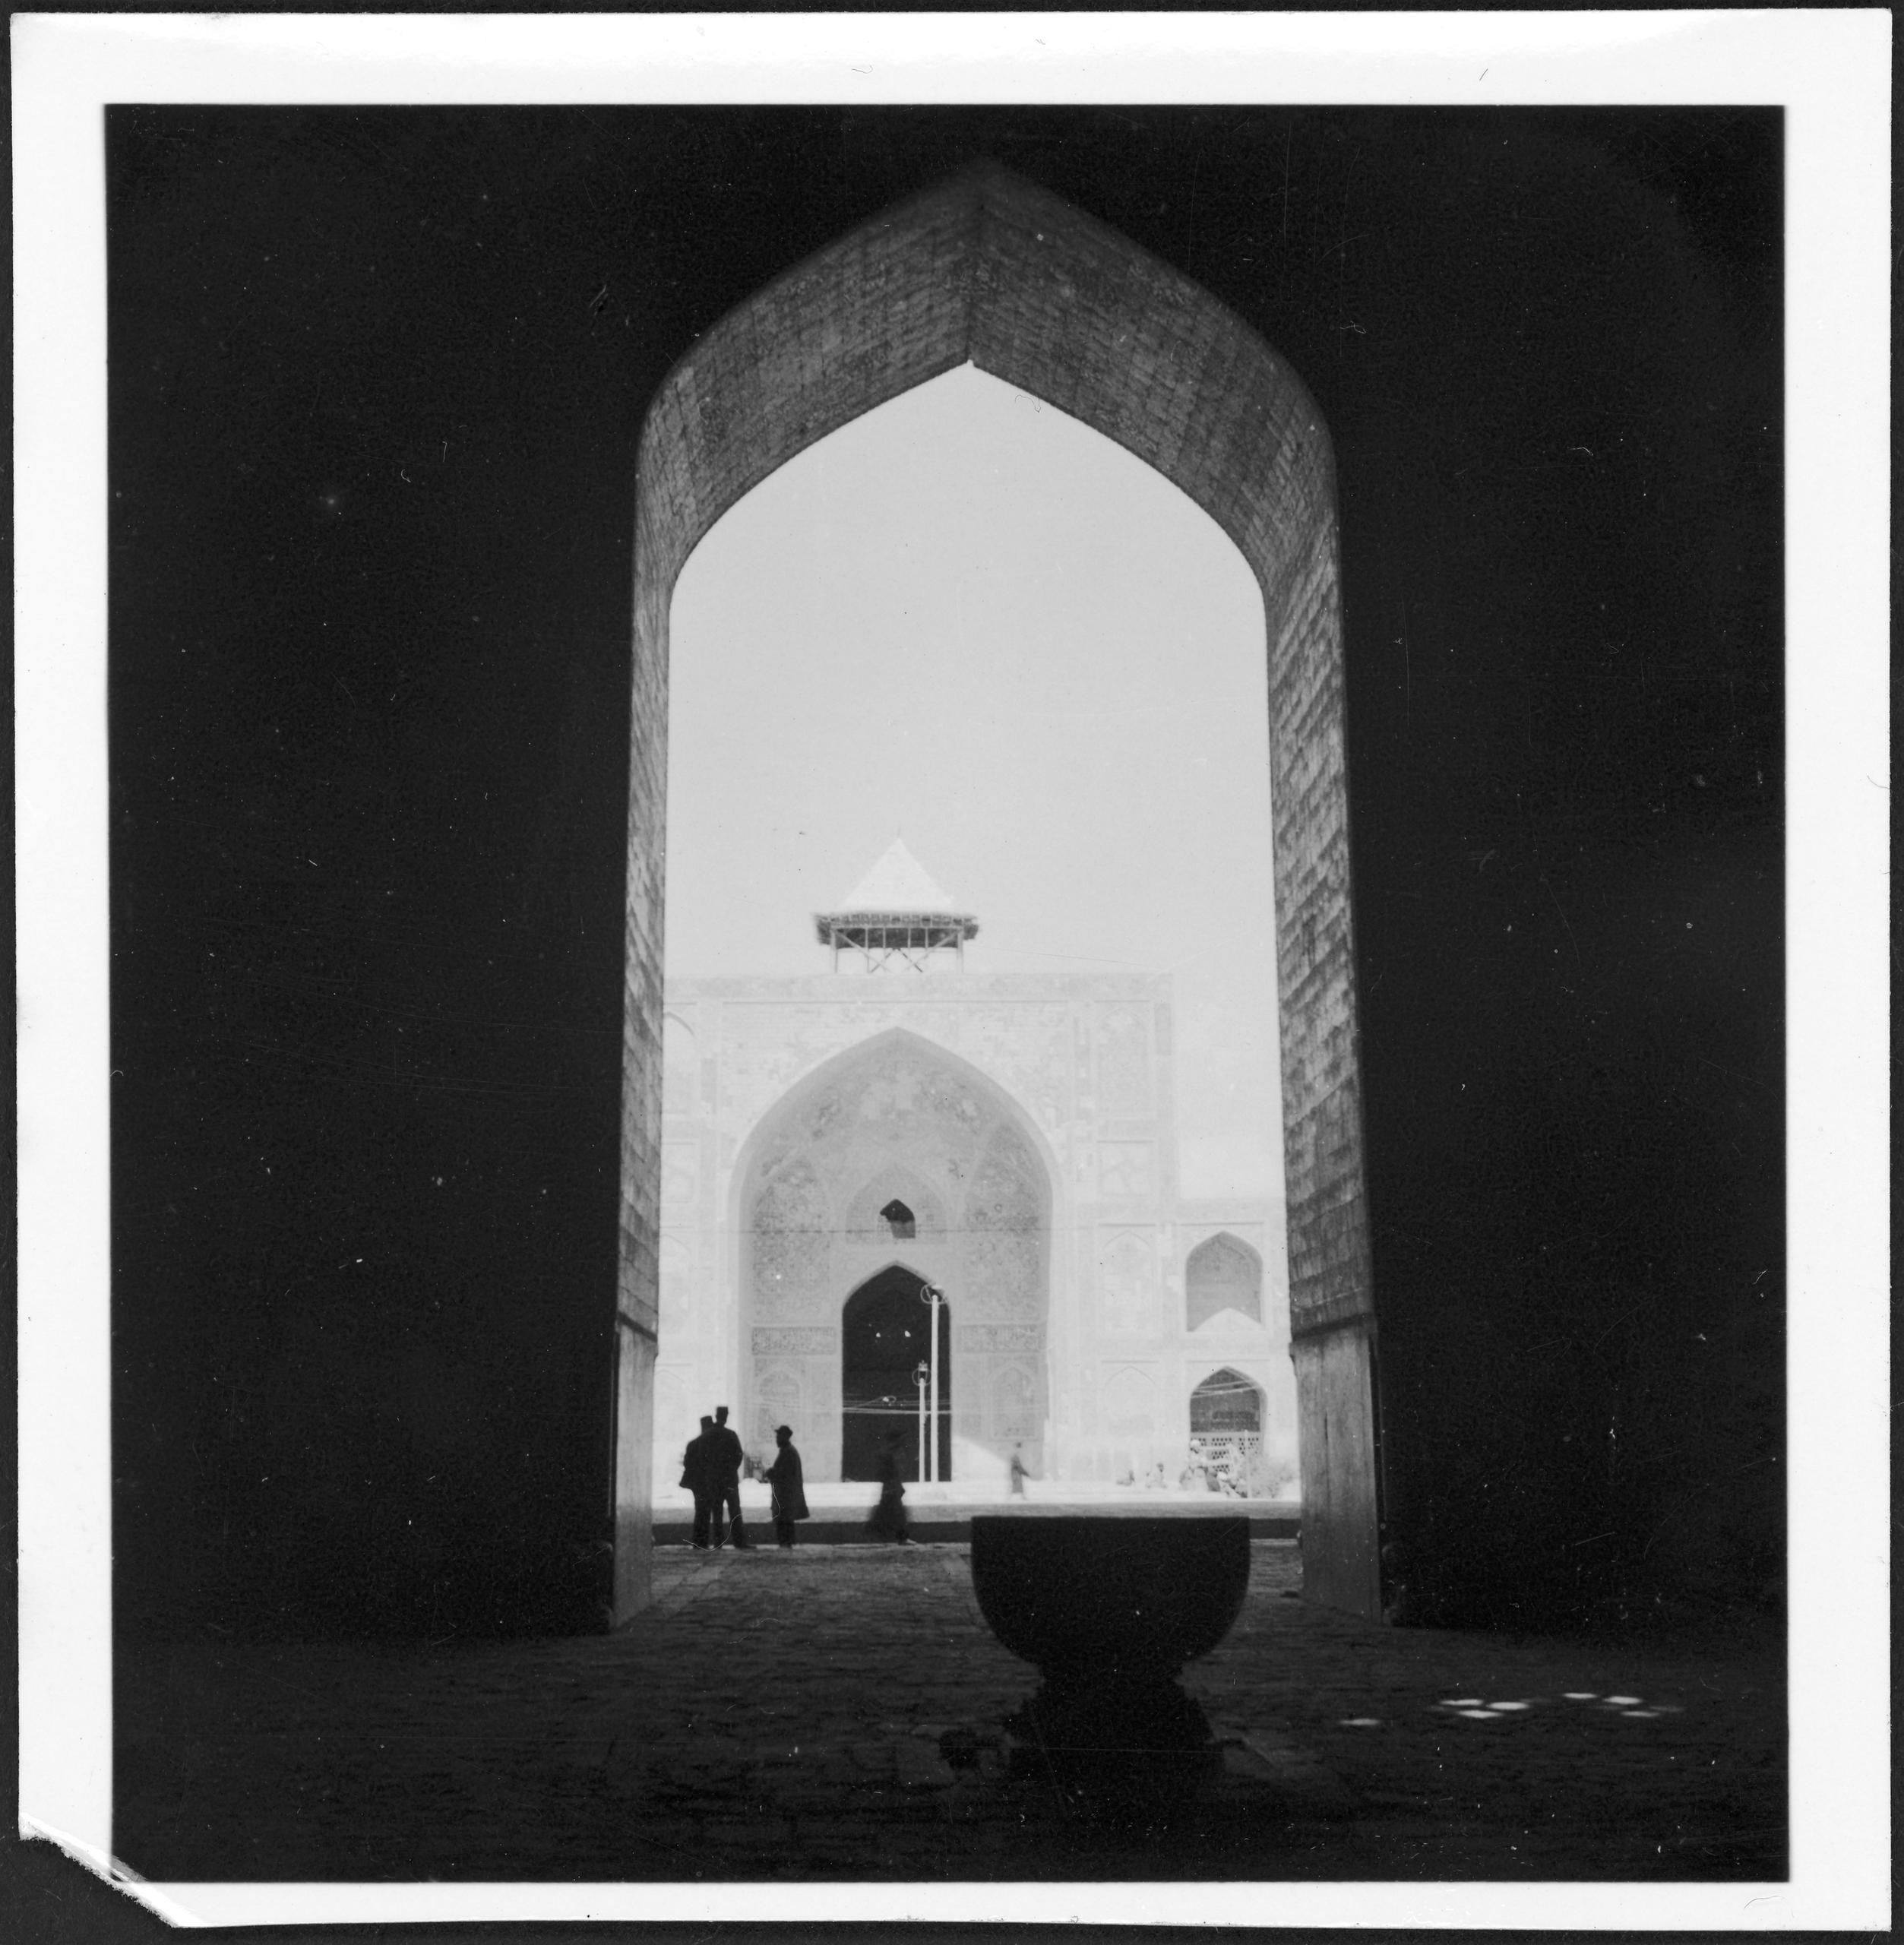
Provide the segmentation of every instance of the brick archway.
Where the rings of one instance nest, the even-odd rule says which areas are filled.
[[[1292,1344],[1300,1406],[1307,1585],[1318,1598],[1368,1614],[1380,1610],[1372,1312],[1349,901],[1342,647],[1332,454],[1320,415],[1295,375],[1259,337],[1188,278],[1061,200],[991,164],[963,172],[793,267],[704,334],[664,379],[645,420],[637,466],[615,1470],[617,1616],[635,1611],[648,1598],[647,1464],[656,1286],[657,1188],[662,1088],[661,961],[669,615],[676,576],[704,533],[744,494],[803,448],[897,394],[966,362],[1046,401],[1120,443],[1174,483],[1220,524],[1251,565],[1264,599]]]

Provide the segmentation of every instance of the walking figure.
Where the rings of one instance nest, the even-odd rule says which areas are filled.
[[[709,1471],[715,1498],[713,1543],[716,1550],[723,1546],[722,1514],[724,1509],[735,1549],[748,1550],[752,1544],[745,1535],[739,1491],[742,1450],[740,1440],[727,1425],[729,1408],[723,1404],[716,1408],[714,1429],[708,1434]]]
[[[907,1514],[903,1504],[904,1488],[899,1456],[902,1441],[901,1434],[897,1431],[887,1433],[878,1464],[879,1498],[869,1521],[869,1529],[874,1536],[900,1544],[910,1544]]]
[[[684,1450],[681,1486],[691,1492],[694,1500],[693,1546],[699,1550],[708,1550],[717,1513],[710,1466],[710,1441],[715,1426],[711,1415],[701,1416],[699,1435],[688,1442]]]
[[[1027,1474],[1022,1453],[1022,1447],[1015,1445],[1009,1460],[1009,1491],[1011,1496],[1024,1497],[1026,1492],[1026,1482]]]
[[[792,1444],[791,1428],[783,1425],[774,1430],[777,1452],[765,1474],[772,1493],[771,1511],[777,1544],[782,1549],[791,1550],[795,1542],[795,1523],[810,1516],[803,1489],[803,1469],[800,1456]]]

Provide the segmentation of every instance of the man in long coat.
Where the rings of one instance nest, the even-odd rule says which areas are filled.
[[[772,1513],[777,1544],[783,1549],[791,1549],[794,1544],[795,1522],[810,1516],[803,1489],[803,1468],[800,1456],[792,1444],[791,1427],[783,1425],[776,1428],[776,1456],[764,1475],[772,1490]]]
[[[713,1417],[704,1415],[700,1418],[700,1435],[688,1441],[684,1450],[681,1485],[692,1493],[694,1502],[693,1546],[698,1550],[709,1549],[717,1507],[712,1479],[710,1443],[715,1427]]]
[[[708,1470],[715,1498],[713,1545],[716,1549],[723,1547],[722,1510],[726,1508],[734,1548],[742,1551],[751,1547],[744,1526],[739,1491],[742,1451],[740,1439],[726,1424],[729,1409],[723,1404],[716,1407],[715,1427],[707,1436]]]

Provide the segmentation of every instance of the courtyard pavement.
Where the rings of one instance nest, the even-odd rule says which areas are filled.
[[[1219,1510],[1247,1516],[1255,1538],[1295,1539],[1299,1533],[1301,1507],[1293,1491],[1278,1499],[1218,1495],[1205,1487],[1140,1489],[1105,1482],[1029,1481],[1023,1495],[1014,1498],[1002,1478],[939,1483],[906,1482],[906,1503],[911,1532],[917,1541],[942,1542],[969,1540],[973,1514],[1013,1510],[1042,1513],[1137,1513],[1157,1517]],[[870,1541],[868,1522],[877,1490],[863,1482],[814,1482],[804,1487],[811,1516],[801,1532],[805,1543]],[[688,1492],[669,1488],[656,1491],[653,1499],[654,1535],[664,1545],[688,1544],[691,1534],[694,1504]],[[747,1480],[739,1487],[744,1519],[757,1535],[770,1532],[770,1491],[763,1482]]]
[[[805,1545],[790,1553],[656,1550],[656,1602],[615,1634],[522,1641],[122,1648],[115,1852],[146,1879],[697,1880],[1773,1880],[1785,1875],[1785,1709],[1781,1650],[1770,1634],[1666,1641],[1522,1637],[1383,1627],[1304,1602],[1295,1544],[1257,1540],[1246,1608],[1226,1643],[1184,1674],[1223,1748],[1220,1769],[1192,1789],[1111,1798],[1014,1772],[1003,1722],[1037,1680],[995,1641],[976,1610],[966,1545]]]

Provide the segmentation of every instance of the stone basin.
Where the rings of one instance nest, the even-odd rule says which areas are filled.
[[[1049,1686],[1169,1680],[1188,1662],[1214,1649],[1234,1624],[1247,1592],[1251,1562],[1248,1518],[1221,1510],[1156,1515],[1137,1512],[1047,1514],[1029,1509],[972,1516],[971,1560],[976,1594],[985,1620],[1005,1647],[1040,1668]]]

